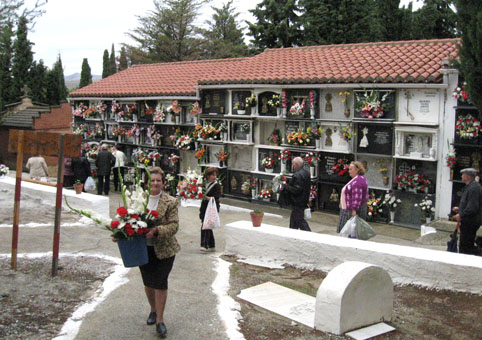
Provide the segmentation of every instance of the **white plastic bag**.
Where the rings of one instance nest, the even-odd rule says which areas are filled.
[[[203,230],[211,229],[215,229],[220,227],[220,222],[219,215],[217,210],[216,203],[214,197],[211,197],[211,198],[208,204],[205,214],[202,227]]]
[[[91,176],[89,176],[86,181],[84,185],[85,190],[87,191],[91,191],[96,189],[96,185],[95,182]]]
[[[304,218],[305,220],[310,219],[312,218],[311,209],[312,208],[308,208],[304,209]]]
[[[356,216],[352,217],[346,222],[344,226],[341,230],[340,232],[340,236],[347,237],[356,238],[356,221],[355,217],[357,217]]]

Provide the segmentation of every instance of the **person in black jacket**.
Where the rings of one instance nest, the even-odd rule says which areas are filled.
[[[110,177],[111,169],[115,164],[115,158],[112,153],[108,151],[108,147],[106,144],[102,144],[102,150],[98,154],[95,162],[97,169],[98,183],[97,192],[98,190],[98,195],[102,195],[102,190],[106,196],[109,194],[110,182]]]
[[[211,167],[206,170],[204,175],[207,182],[206,189],[203,199],[201,203],[199,216],[201,220],[201,246],[200,250],[203,252],[215,252],[215,241],[214,237],[213,230],[209,229],[205,230],[202,229],[202,223],[204,219],[207,207],[211,197],[214,197],[218,213],[219,213],[220,206],[221,186],[217,181],[218,169]]]
[[[74,176],[74,184],[76,180],[80,180],[81,182],[85,187],[85,183],[88,177],[91,176],[91,172],[90,165],[88,161],[85,157],[81,157],[72,159],[72,165],[71,165]],[[83,192],[85,192],[85,188],[82,188]]]
[[[292,162],[293,174],[291,181],[287,184],[283,190],[287,191],[289,195],[292,207],[292,211],[290,217],[290,228],[295,229],[299,229],[307,231],[312,231],[304,217],[304,209],[308,207],[309,198],[311,181],[309,172],[303,168],[304,160],[300,157],[295,157]]]
[[[460,202],[459,207],[454,207],[453,210],[458,212],[454,217],[455,221],[460,222],[460,238],[459,253],[479,255],[481,254],[475,244],[476,233],[480,226],[481,220],[482,192],[482,188],[480,184],[474,180],[477,174],[476,170],[472,168],[461,169],[462,177],[462,181],[466,184]]]

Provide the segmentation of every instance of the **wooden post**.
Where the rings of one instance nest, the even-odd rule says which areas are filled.
[[[64,156],[63,158],[64,140],[65,134],[60,134],[59,146],[58,167],[57,180],[56,203],[55,212],[53,244],[52,271],[51,275],[56,277],[58,266],[59,251],[60,233],[60,223],[62,203],[63,178],[64,170]]]
[[[16,173],[16,181],[14,199],[13,225],[12,232],[12,239],[11,262],[11,269],[17,270],[17,253],[18,245],[19,223],[19,216],[21,187],[23,160],[24,131],[19,131],[18,138],[17,152]]]

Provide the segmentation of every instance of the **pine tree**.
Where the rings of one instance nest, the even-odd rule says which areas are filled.
[[[269,48],[289,47],[301,45],[301,36],[300,21],[296,12],[299,11],[295,0],[263,0],[261,3],[257,4],[256,8],[250,11],[255,17],[257,21],[253,23],[248,22],[249,35],[253,37],[252,42],[255,48],[259,51]]]
[[[122,47],[121,47],[119,59],[119,72],[128,68],[128,63],[126,50],[124,46]]]
[[[400,0],[374,0],[374,19],[372,26],[375,31],[374,37],[377,38],[372,41],[399,41],[402,34],[401,30],[402,9],[400,9]]]
[[[0,101],[0,111],[2,111],[6,104],[10,103],[13,100],[12,95],[12,76],[11,69],[13,50],[12,40],[13,36],[12,23],[8,22],[1,28],[0,37]]]
[[[111,53],[109,57],[109,75],[113,75],[113,74],[117,73],[117,67],[115,53],[114,44],[112,44],[111,51]]]
[[[33,53],[31,47],[32,43],[27,38],[28,31],[27,24],[27,20],[23,15],[19,20],[17,30],[16,40],[14,43],[14,50],[12,67],[13,85],[13,95],[15,100],[18,100],[23,94],[23,87],[31,82],[29,73],[33,62]]]
[[[234,12],[236,10],[232,7],[233,1],[230,0],[220,8],[211,7],[215,11],[211,20],[206,21],[209,28],[202,33],[207,41],[206,52],[205,58],[226,58],[243,56],[247,55],[248,50],[243,38],[243,33],[236,20],[239,14]]]
[[[415,12],[415,19],[413,29],[413,35],[415,39],[433,39],[450,38],[455,37],[456,29],[456,21],[457,15],[450,7],[454,0],[424,0],[424,6]]]
[[[128,56],[132,64],[155,62],[177,61],[198,59],[202,51],[203,40],[199,36],[200,28],[194,25],[194,23],[199,13],[199,9],[208,1],[204,0],[166,0],[164,1],[154,0],[155,9],[146,16],[140,16],[138,20],[141,26],[126,34],[133,39],[140,46],[133,46],[125,45]]]
[[[52,71],[54,74],[56,81],[58,85],[57,96],[58,100],[57,105],[61,102],[66,100],[68,92],[65,84],[65,80],[62,63],[60,53],[56,62],[53,67]]]
[[[32,79],[28,85],[31,91],[31,97],[33,101],[46,104],[49,103],[47,96],[48,79],[47,76],[49,71],[45,65],[44,66],[43,60],[39,60],[39,62],[34,61],[32,65],[30,74]]]
[[[103,64],[102,79],[108,77],[110,74],[110,67],[109,54],[107,49],[104,50],[103,59]]]
[[[83,61],[82,65],[81,74],[79,85],[79,88],[81,88],[88,85],[92,83],[92,79],[91,70],[90,66],[89,66],[87,58],[84,58]]]
[[[458,20],[458,30],[460,30],[462,42],[459,48],[460,62],[460,69],[463,77],[467,83],[467,87],[469,95],[474,105],[482,112],[482,24],[482,2],[479,0],[456,0],[456,4]]]

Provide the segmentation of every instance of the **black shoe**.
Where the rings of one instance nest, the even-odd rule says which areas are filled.
[[[156,312],[150,312],[149,317],[148,315],[147,322],[146,320],[147,325],[152,325],[156,323],[156,316],[157,318]]]
[[[167,335],[167,329],[164,323],[162,322],[156,325],[156,330],[159,335],[161,338],[165,338]]]

